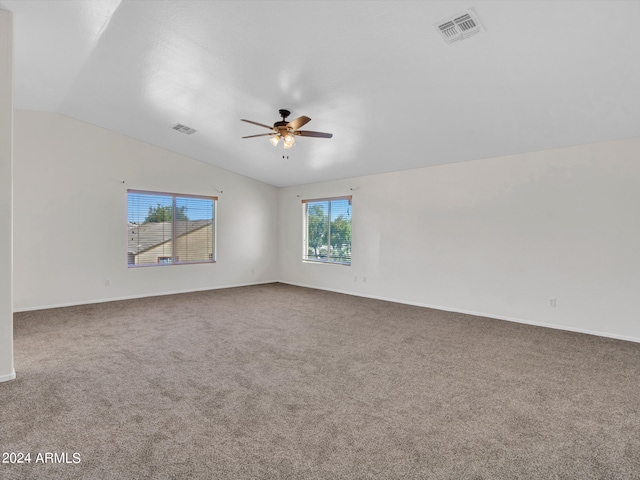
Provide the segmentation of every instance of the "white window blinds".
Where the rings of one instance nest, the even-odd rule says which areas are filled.
[[[309,200],[302,200],[304,224],[303,251],[303,260],[350,265],[351,261],[351,196]]]
[[[215,261],[215,221],[216,197],[204,197],[128,190],[128,266],[159,265],[210,262]]]

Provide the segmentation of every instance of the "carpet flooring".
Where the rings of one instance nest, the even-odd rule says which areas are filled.
[[[263,285],[19,313],[14,316],[16,380],[0,384],[0,452],[30,454],[30,463],[18,463],[15,454],[0,464],[0,479],[625,479],[640,478],[640,344],[285,285]]]

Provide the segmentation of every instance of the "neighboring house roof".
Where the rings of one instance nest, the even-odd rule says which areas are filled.
[[[128,253],[136,255],[142,252],[172,239],[173,231],[173,222],[151,222],[142,224],[128,223]],[[176,230],[179,234],[178,237],[188,234],[198,229],[212,224],[211,220],[189,220],[185,221],[176,221]]]

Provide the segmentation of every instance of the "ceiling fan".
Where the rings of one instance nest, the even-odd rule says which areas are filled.
[[[303,136],[321,138],[333,138],[331,133],[318,132],[298,129],[312,120],[306,116],[301,116],[289,122],[285,119],[290,115],[290,111],[280,108],[279,113],[283,120],[274,123],[273,127],[246,119],[241,119],[241,121],[264,127],[273,131],[269,133],[241,137],[243,138],[249,138],[265,136],[270,136],[269,142],[276,147],[282,138],[285,150],[291,148],[295,143],[295,136]]]

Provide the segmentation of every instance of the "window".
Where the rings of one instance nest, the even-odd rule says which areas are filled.
[[[216,197],[195,196],[128,190],[128,250],[127,255],[129,267],[149,265],[164,265],[215,262],[215,225]]]
[[[304,224],[303,247],[303,260],[351,265],[351,196],[333,198],[309,200],[302,200]]]

